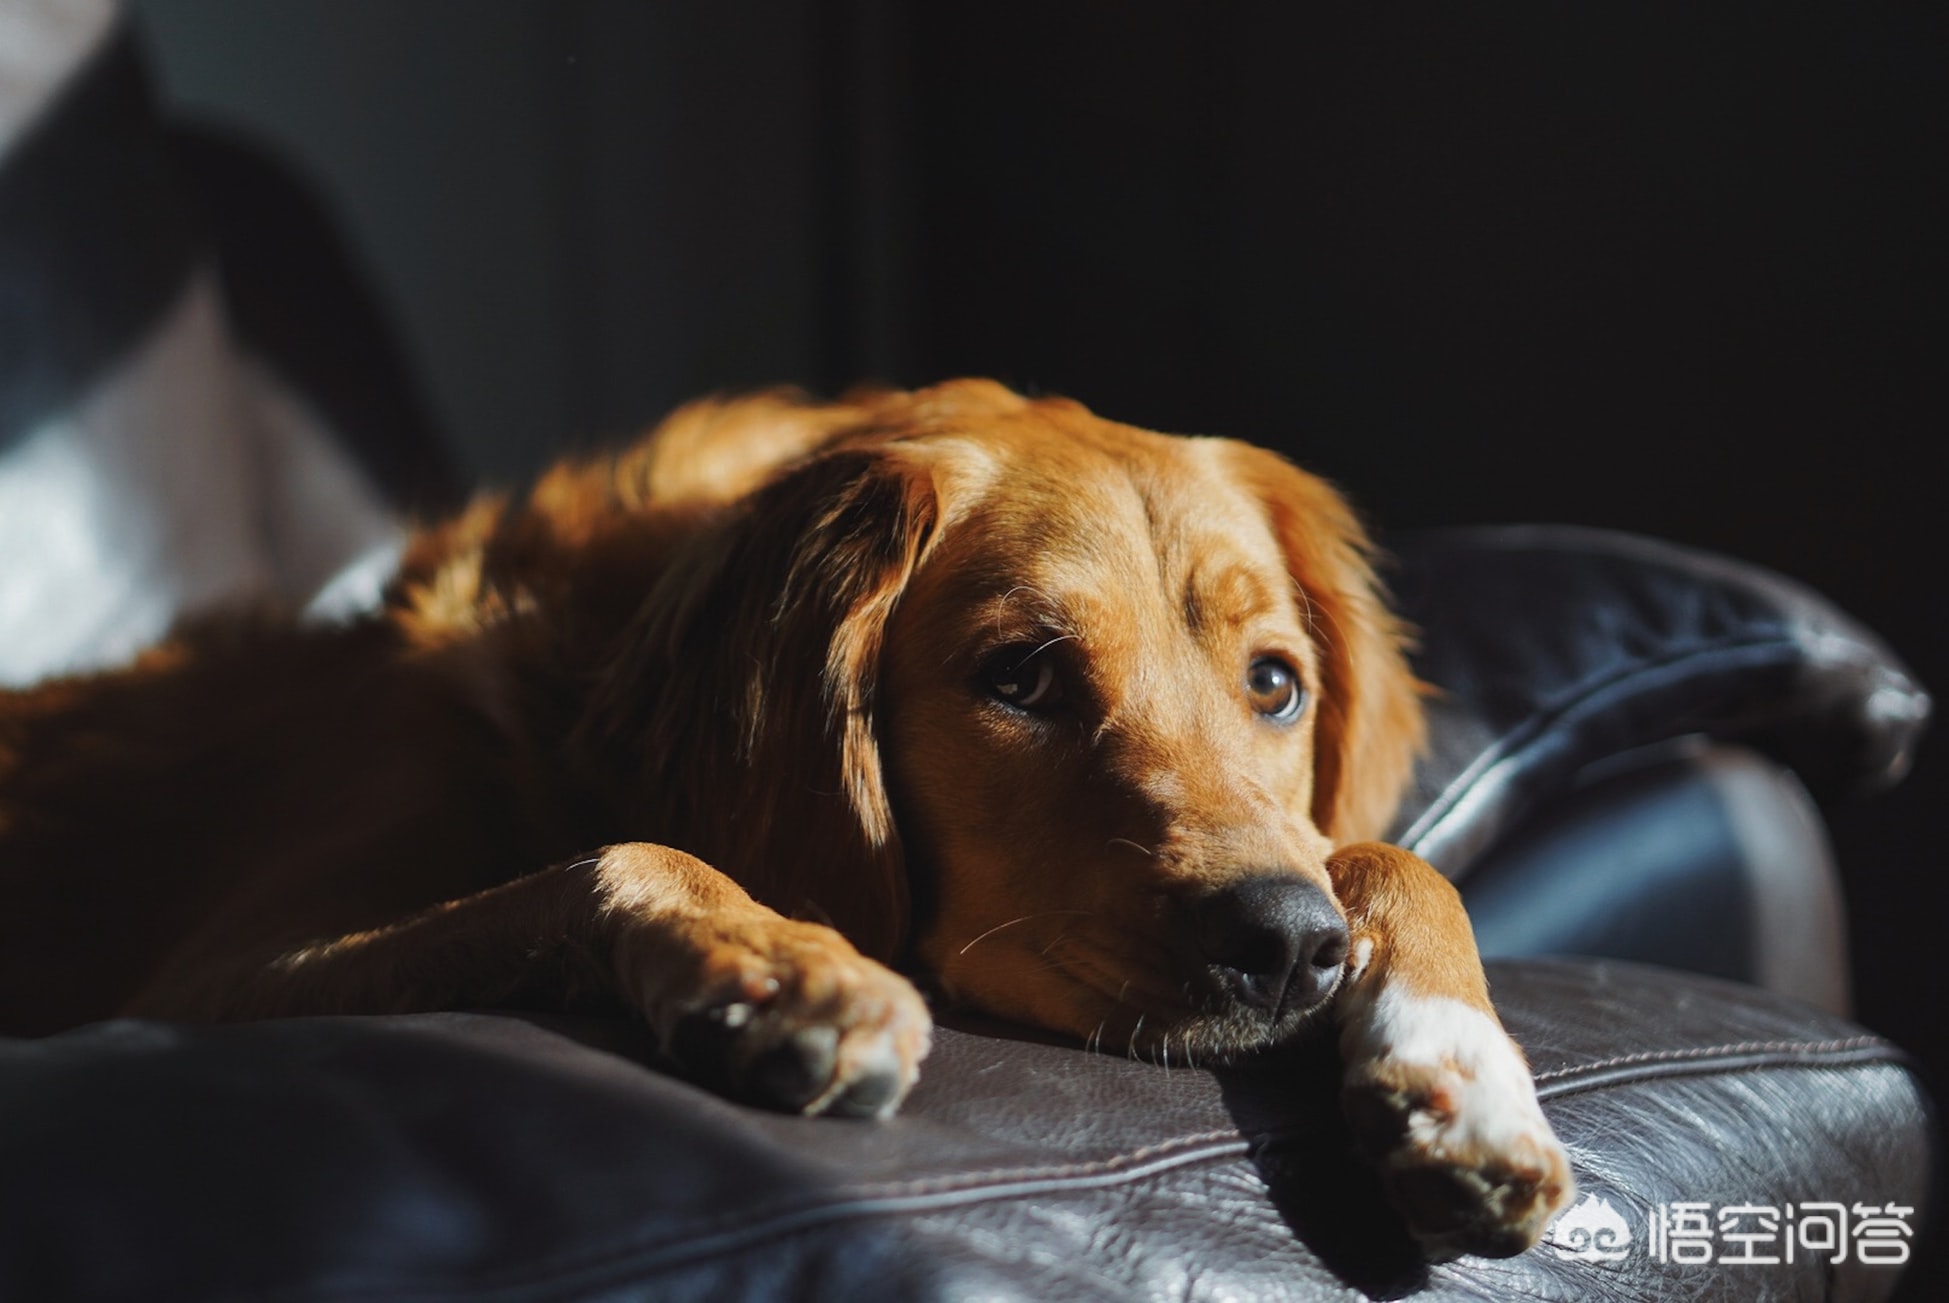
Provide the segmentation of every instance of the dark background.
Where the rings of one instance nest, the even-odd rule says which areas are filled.
[[[476,476],[512,480],[569,444],[621,434],[704,389],[792,380],[828,392],[865,377],[916,383],[971,372],[1080,398],[1105,415],[1156,428],[1235,435],[1275,446],[1342,483],[1380,529],[1517,520],[1573,521],[1641,531],[1758,560],[1815,586],[1884,634],[1927,684],[1949,692],[1943,529],[1949,126],[1941,7],[1588,4],[1465,6],[797,3],[692,5],[446,0],[400,6],[138,2],[172,102],[185,114],[243,125],[279,147],[327,191],[374,270],[453,443]],[[1851,909],[1860,1019],[1918,1053],[1940,1098],[1949,1083],[1940,812],[1949,807],[1949,759],[1927,743],[1906,786],[1831,816]]]

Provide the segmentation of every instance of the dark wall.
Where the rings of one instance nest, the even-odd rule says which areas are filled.
[[[1562,515],[1738,546],[1757,540],[1797,568],[1849,578],[1881,558],[1854,526],[1885,527],[1888,506],[1928,515],[1949,315],[1944,306],[1945,88],[1919,31],[1841,11],[1804,17],[1771,6],[1743,18],[1657,15],[1641,6],[1451,9],[1408,23],[1360,6],[1323,21],[1297,5],[1220,18],[1132,18],[1108,4],[1046,7],[1033,25],[933,9],[915,39],[919,209],[913,371],[976,369],[1075,393],[1133,421],[1242,435],[1280,445],[1344,480],[1383,522],[1416,523]]]
[[[471,474],[495,482],[518,482],[565,445],[629,433],[677,402],[709,388],[819,379],[833,369],[825,351],[835,292],[824,250],[833,244],[825,162],[833,116],[824,112],[828,35],[817,0],[739,0],[718,4],[648,4],[635,0],[415,0],[409,4],[348,4],[340,0],[239,4],[229,0],[132,0],[169,104],[179,116],[247,132],[272,147],[328,196],[398,323],[413,365]]]

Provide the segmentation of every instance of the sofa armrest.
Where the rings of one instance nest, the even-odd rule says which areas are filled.
[[[1904,774],[1931,712],[1930,696],[1882,640],[1814,592],[1762,568],[1711,553],[1621,533],[1566,526],[1508,526],[1432,531],[1400,539],[1394,586],[1402,611],[1422,633],[1416,671],[1437,690],[1430,702],[1432,743],[1388,838],[1422,855],[1451,877],[1463,878],[1481,854],[1532,809],[1573,787],[1587,767],[1688,734],[1749,746],[1795,771],[1819,801],[1835,800],[1890,786]]]

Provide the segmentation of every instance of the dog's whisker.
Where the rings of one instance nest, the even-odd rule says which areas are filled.
[[[1070,936],[1067,928],[1058,932],[1047,944],[1040,948],[1038,954],[1046,957],[1053,948]]]
[[[1045,952],[1034,957],[1022,951],[1004,952],[1004,957],[1019,962],[1028,962],[1038,958],[1046,958],[1045,962],[1034,963],[1025,970],[1030,975],[1059,974],[1088,986],[1090,984],[1085,977],[1081,976],[1067,959],[1061,955],[1047,956]]]
[[[1134,1061],[1138,1060],[1137,1041],[1146,1016],[1140,1013],[1131,1033],[1127,1049],[1127,1056]]]
[[[1077,975],[1059,958],[1053,961],[1037,965],[1025,971],[1033,975],[1037,975],[1054,973],[1073,978]]]
[[[1071,915],[1086,915],[1088,911],[1076,910],[1049,910],[1023,915],[994,926],[979,934],[963,946],[957,953],[965,956],[976,944],[1005,929],[1021,923],[1048,917]]]
[[[996,631],[998,636],[1002,633],[1004,617],[1008,603],[1019,593],[1027,593],[1038,599],[1046,606],[1054,605],[1047,595],[1034,587],[1026,584],[1013,587],[1003,594],[996,606]]]
[[[1120,837],[1113,837],[1108,840],[1107,845],[1112,847],[1123,846],[1135,851],[1149,858],[1155,858],[1155,851],[1133,840]]]
[[[1073,634],[1063,634],[1050,639],[1036,647],[1029,655],[1033,656],[1055,645],[1068,641],[1077,641],[1077,636]]]
[[[1322,625],[1331,626],[1331,634],[1338,635],[1340,631],[1336,614],[1331,607],[1317,604],[1303,586],[1295,579],[1291,582],[1308,632],[1313,635],[1323,651],[1331,649],[1332,643]]]

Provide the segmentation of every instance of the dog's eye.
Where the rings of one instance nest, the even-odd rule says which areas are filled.
[[[1278,657],[1264,656],[1253,660],[1246,675],[1247,696],[1253,708],[1260,714],[1277,723],[1287,723],[1297,718],[1305,705],[1305,693],[1296,670],[1286,661]]]
[[[1017,648],[1005,651],[993,659],[983,672],[983,680],[990,694],[1010,705],[1023,710],[1048,710],[1063,700],[1063,688],[1060,674],[1051,658]]]

